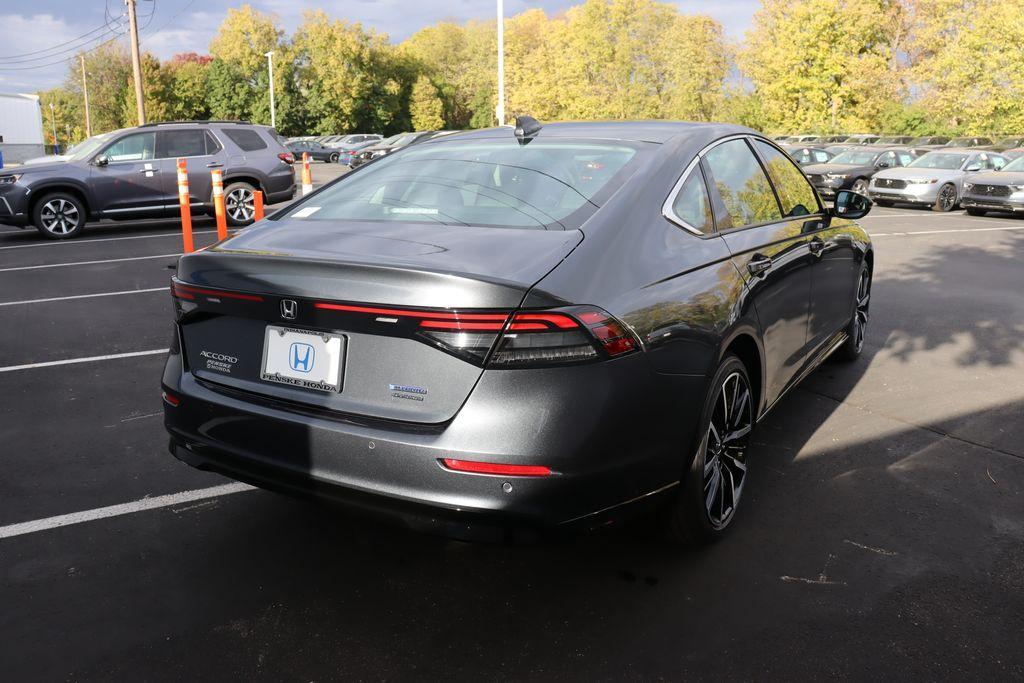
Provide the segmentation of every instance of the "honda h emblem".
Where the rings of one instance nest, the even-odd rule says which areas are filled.
[[[293,300],[281,300],[281,316],[283,319],[290,320],[295,319],[297,314],[297,302]]]

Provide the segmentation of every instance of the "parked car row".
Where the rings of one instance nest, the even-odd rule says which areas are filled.
[[[833,135],[825,136],[809,135],[779,136],[773,139],[782,145],[794,147],[817,147],[833,149],[834,153],[853,146],[874,145],[903,145],[919,149],[934,149],[942,147],[983,149],[999,152],[1024,148],[1024,135],[1003,136],[995,140],[984,136],[969,136],[952,138],[944,136],[884,136],[869,134],[857,134],[855,135]]]

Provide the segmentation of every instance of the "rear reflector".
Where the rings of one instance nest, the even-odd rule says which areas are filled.
[[[165,402],[174,407],[177,407],[180,403],[180,398],[173,395],[166,391],[162,391],[162,397]]]
[[[455,471],[482,474],[510,476],[548,476],[552,474],[551,469],[545,466],[502,464],[460,460],[446,458],[442,460],[445,467]]]
[[[264,300],[262,296],[229,291],[208,289],[184,285],[177,282],[172,282],[172,291],[175,297],[186,299],[195,299],[196,295],[202,295],[208,298],[224,298],[249,301],[261,302]]]

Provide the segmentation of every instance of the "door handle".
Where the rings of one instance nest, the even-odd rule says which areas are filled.
[[[755,254],[748,263],[747,267],[750,274],[756,277],[762,277],[770,268],[772,264],[772,259],[766,256],[759,254]]]
[[[143,174],[154,174],[159,172],[159,169],[153,168],[151,169],[142,169],[138,171],[138,173]]]
[[[208,168],[218,168],[223,166],[223,164],[219,162],[211,162],[206,164],[207,169]]]
[[[819,238],[816,237],[809,242],[809,249],[811,254],[817,257],[820,257],[824,251],[827,245],[827,243]]]

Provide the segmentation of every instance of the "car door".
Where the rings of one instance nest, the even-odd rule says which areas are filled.
[[[717,229],[733,254],[733,263],[745,280],[748,298],[752,303],[762,330],[766,402],[772,403],[794,378],[805,361],[813,258],[809,249],[810,238],[803,227],[811,212],[819,209],[816,197],[812,191],[813,207],[805,207],[802,215],[784,216],[767,175],[745,136],[724,140],[704,153],[701,163],[711,191]]]
[[[125,218],[136,216],[162,215],[166,210],[166,200],[163,184],[163,177],[166,172],[156,154],[156,131],[151,130],[132,133],[119,138],[108,146],[97,156],[90,173],[90,178],[96,209],[106,217]]]
[[[163,174],[165,199],[171,207],[179,203],[176,174],[177,159],[185,159],[188,173],[190,201],[191,207],[202,208],[212,204],[212,180],[211,171],[215,169],[223,169],[222,146],[209,131],[199,128],[169,129],[158,131],[157,148],[162,163],[166,165],[168,172]]]
[[[839,219],[825,220],[824,212],[819,209],[811,187],[805,176],[771,145],[759,140],[754,143],[768,171],[785,215],[794,215],[801,206],[818,215],[802,224],[804,235],[809,238],[808,246],[811,263],[811,280],[805,361],[812,361],[819,350],[833,339],[838,332],[846,328],[853,310],[854,291],[859,273],[858,253],[848,228],[849,222]],[[887,161],[891,164],[896,162],[894,155]]]

